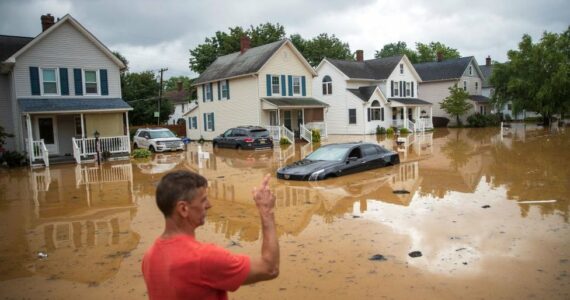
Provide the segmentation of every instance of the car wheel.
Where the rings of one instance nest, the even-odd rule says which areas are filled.
[[[213,143],[213,148],[218,149],[219,149],[219,144],[217,143]]]
[[[155,150],[154,146],[151,145],[151,147],[150,145],[148,149],[152,152],[155,152]]]

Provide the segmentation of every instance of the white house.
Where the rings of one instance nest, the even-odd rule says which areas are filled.
[[[419,97],[433,104],[433,117],[441,117],[448,118],[453,125],[456,119],[450,116],[440,107],[440,103],[449,95],[449,87],[456,85],[469,93],[469,99],[473,106],[471,110],[466,115],[462,117],[462,121],[465,121],[466,117],[475,113],[486,114],[491,113],[491,108],[488,97],[482,95],[482,87],[485,78],[474,57],[465,57],[454,59],[443,60],[443,56],[440,53],[436,62],[431,62],[414,64],[415,69],[421,77],[422,81],[419,87]]]
[[[391,127],[406,128],[412,131],[421,131],[432,128],[431,119],[431,104],[418,98],[417,87],[421,79],[411,63],[406,56],[397,56],[368,60],[363,60],[363,51],[358,49],[356,61],[349,61],[324,58],[316,68],[318,75],[313,84],[313,95],[318,95],[329,107],[326,114],[328,134],[370,134],[375,133],[378,126],[386,128]]]
[[[241,51],[219,57],[198,77],[194,83],[198,90],[198,105],[187,112],[187,136],[193,139],[203,138],[209,140],[223,133],[230,128],[243,125],[255,125],[267,127],[276,139],[284,137],[294,141],[296,136],[310,140],[310,128],[321,128],[322,134],[326,135],[324,124],[324,110],[328,105],[312,97],[312,88],[313,78],[317,75],[315,71],[290,41],[286,39],[250,49],[250,40],[244,36],[241,41]]]
[[[101,150],[113,153],[130,153],[130,142],[128,132],[128,111],[133,109],[121,99],[120,72],[125,66],[110,50],[70,15],[66,15],[54,23],[54,17],[48,14],[41,17],[43,30],[37,37],[29,38],[0,35],[0,125],[9,133],[16,135],[7,141],[6,149],[27,152],[31,163],[41,163],[49,166],[49,161],[58,157],[73,157],[77,162],[95,155],[95,132],[101,137]]]

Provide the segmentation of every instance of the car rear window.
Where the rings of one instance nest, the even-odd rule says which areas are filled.
[[[253,137],[264,137],[269,136],[269,132],[266,130],[251,130],[250,132]]]

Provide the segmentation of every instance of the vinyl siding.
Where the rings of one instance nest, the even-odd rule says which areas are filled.
[[[409,82],[414,82],[414,98],[417,98],[417,85],[418,78],[412,73],[409,65],[405,63],[402,59],[393,71],[388,78],[386,82],[382,87],[382,91],[387,98],[391,98],[391,86],[390,82],[393,81],[398,82],[402,81]],[[404,73],[400,75],[400,64],[403,64],[404,68]],[[411,92],[409,96],[397,96],[400,97],[412,97]]]
[[[102,51],[71,25],[66,23],[44,38],[41,41],[18,57],[14,70],[16,85],[16,98],[31,97],[29,69],[30,66],[59,68],[60,67],[68,68],[69,96],[60,96],[72,98],[76,97],[73,72],[73,68],[94,69],[107,69],[109,95],[104,97],[114,98],[121,97],[120,80],[120,71],[118,66]],[[101,88],[101,84],[99,80],[99,89]]]
[[[262,68],[259,73],[259,81],[258,85],[259,89],[259,95],[263,97],[267,96],[266,76],[267,74],[272,75],[282,75],[305,76],[306,86],[306,97],[312,97],[312,86],[313,78],[311,73],[303,63],[294,53],[288,44],[277,51],[267,62]],[[288,86],[286,95],[289,95]],[[282,97],[281,93],[275,96]]]
[[[419,98],[423,100],[427,101],[433,104],[432,108],[434,117],[445,117],[451,119],[451,117],[444,111],[440,108],[440,104],[449,94],[448,88],[452,86],[457,82],[453,81],[444,81],[442,82],[429,82],[420,84],[419,93]]]
[[[13,134],[15,133],[12,111],[12,101],[10,91],[11,90],[10,85],[11,79],[10,81],[11,74],[0,74],[0,126],[4,128],[5,132]],[[3,146],[8,150],[15,151],[15,142],[14,138],[6,138],[6,144]]]

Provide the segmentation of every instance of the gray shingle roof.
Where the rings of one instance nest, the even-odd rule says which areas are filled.
[[[369,60],[365,60],[361,62],[353,61],[330,59],[326,59],[343,73],[350,78],[367,79],[380,80],[387,79],[404,56],[400,55],[385,58],[381,58]]]
[[[486,65],[480,65],[479,67],[483,74],[484,78],[483,82],[482,87],[489,87],[491,86],[489,80],[492,73],[493,67],[493,65],[488,66]]]
[[[120,98],[94,99],[90,99],[74,98],[70,99],[66,98],[36,98],[32,99],[18,99],[21,113],[47,112],[74,111],[103,110],[132,110],[131,106]]]
[[[362,100],[366,102],[370,99],[371,96],[374,92],[377,86],[364,86],[356,89],[346,89],[350,92]]]
[[[242,53],[238,51],[227,55],[219,57],[195,80],[194,85],[207,82],[249,74],[258,72],[259,70],[282,45],[287,42],[287,38],[279,41],[256,47],[248,49],[246,52]]]
[[[325,107],[329,106],[328,104],[313,98],[308,97],[302,98],[280,97],[269,97],[267,98],[261,98],[264,100],[279,107],[297,106],[301,107],[302,106],[316,106]]]
[[[426,81],[449,80],[457,79],[461,78],[466,69],[473,58],[472,56],[468,57],[464,57],[455,59],[450,59],[444,60],[440,62],[430,62],[424,63],[414,64],[414,67],[424,82]]]
[[[397,102],[402,104],[411,105],[433,105],[432,103],[427,101],[415,98],[390,98],[387,100]]]
[[[28,37],[10,36],[4,35],[0,35],[0,62],[1,62],[7,59],[27,44],[35,38]]]
[[[490,98],[486,97],[487,96],[477,95],[471,95],[470,94],[469,99],[479,103],[484,103],[489,102]]]

